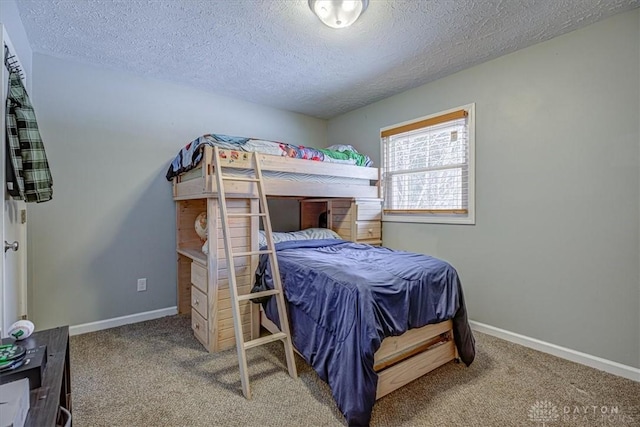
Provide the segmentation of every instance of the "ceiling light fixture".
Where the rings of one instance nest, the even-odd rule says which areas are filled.
[[[342,28],[347,27],[353,24],[367,8],[369,0],[308,0],[310,9],[314,12],[323,23],[332,28]]]

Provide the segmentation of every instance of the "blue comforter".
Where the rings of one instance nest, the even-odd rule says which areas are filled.
[[[373,369],[374,356],[384,337],[401,335],[409,329],[453,319],[455,341],[462,361],[469,366],[475,356],[475,342],[468,324],[461,286],[456,270],[446,262],[429,256],[331,239],[282,242],[276,245],[279,267],[288,307],[293,344],[322,379],[328,383],[339,408],[350,425],[368,425],[376,395],[377,375]],[[258,272],[257,281],[271,288],[270,268],[267,257],[263,255]],[[278,325],[276,305],[273,299],[265,304],[267,316]]]

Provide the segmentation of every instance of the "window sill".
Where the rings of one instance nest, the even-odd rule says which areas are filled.
[[[406,215],[392,214],[382,214],[382,222],[418,223],[433,224],[447,224],[470,225],[475,225],[475,216],[471,214],[467,215],[424,215],[410,214]]]

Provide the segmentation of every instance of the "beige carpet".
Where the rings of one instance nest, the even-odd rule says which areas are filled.
[[[281,343],[274,343],[248,351],[253,398],[250,402],[242,397],[235,350],[214,354],[207,353],[191,334],[189,319],[181,315],[165,318],[72,337],[71,343],[73,422],[76,427],[87,426],[339,426],[345,424],[326,385],[302,359],[296,356],[299,377],[296,381],[287,375]],[[640,384],[476,332],[477,359],[469,368],[451,362],[378,401],[374,407],[371,426],[543,426],[640,426]]]

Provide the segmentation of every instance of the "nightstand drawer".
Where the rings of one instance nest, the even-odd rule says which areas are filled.
[[[198,289],[206,294],[207,292],[207,268],[195,262],[191,262],[191,283],[197,287]]]
[[[196,337],[203,345],[208,346],[208,328],[207,321],[199,315],[195,309],[191,309],[191,320],[192,328]]]
[[[193,285],[191,288],[191,304],[192,308],[196,310],[204,319],[208,319],[207,310],[207,295],[202,292]]]
[[[360,241],[364,240],[381,239],[381,223],[378,221],[358,221],[357,226],[357,240]]]

